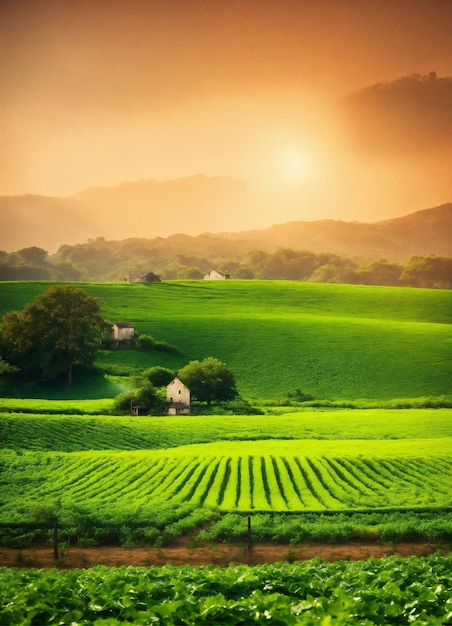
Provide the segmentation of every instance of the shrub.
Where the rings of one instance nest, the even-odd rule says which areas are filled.
[[[167,368],[160,366],[156,366],[143,371],[142,378],[152,384],[155,388],[161,387],[165,387],[173,380],[175,376],[175,372]]]
[[[135,345],[137,350],[144,351],[150,351],[156,348],[156,343],[152,336],[147,335],[139,335],[136,340]]]

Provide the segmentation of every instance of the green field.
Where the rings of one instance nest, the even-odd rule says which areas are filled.
[[[302,283],[284,281],[169,281],[150,285],[104,284],[80,284],[88,293],[101,299],[106,319],[132,321],[140,333],[152,335],[156,340],[169,342],[181,351],[182,356],[153,352],[149,353],[130,351],[102,352],[97,363],[113,373],[138,371],[157,364],[177,369],[190,360],[213,356],[224,361],[235,374],[240,394],[254,401],[280,401],[297,388],[319,399],[352,401],[358,399],[389,401],[393,399],[432,398],[452,393],[452,291]],[[36,295],[50,287],[46,282],[0,283],[0,315],[11,309],[20,309]],[[83,388],[75,386],[76,397],[83,397]]]
[[[56,451],[71,452],[93,450],[127,450],[175,448],[192,444],[202,444],[214,442],[270,440],[274,439],[362,440],[414,440],[452,437],[452,410],[446,409],[344,410],[305,410],[278,415],[252,416],[229,415],[225,416],[178,416],[154,418],[148,417],[71,415],[57,415],[9,413],[0,413],[0,439],[4,448],[15,450]],[[436,454],[439,446],[435,446],[430,452]],[[90,400],[85,408],[92,407]]]
[[[452,471],[452,410],[368,410],[304,411],[275,416],[209,416],[146,418],[88,416],[0,414],[0,435],[3,442],[1,524],[28,524],[39,519],[45,509],[57,508],[62,519],[81,514],[95,520],[95,526],[140,526],[142,540],[154,541],[163,534],[167,539],[194,528],[219,514],[291,513],[295,514],[387,511],[430,512],[432,516],[427,527],[418,525],[418,533],[447,535],[450,522]],[[368,523],[358,518],[353,532],[370,532]],[[271,535],[280,532],[272,523],[267,531]],[[410,534],[417,521],[410,518]],[[292,538],[300,532],[291,529]],[[408,529],[403,522],[401,534]],[[377,525],[385,521],[380,515]]]
[[[37,537],[31,526],[57,516],[70,535],[98,542],[160,542],[201,530],[201,537],[244,538],[240,518],[253,513],[259,538],[283,537],[287,542],[303,537],[329,536],[452,537],[452,409],[425,408],[451,404],[452,295],[449,291],[293,283],[285,281],[231,281],[225,282],[182,281],[148,285],[105,284],[81,286],[102,300],[106,318],[133,321],[138,331],[176,346],[182,355],[126,350],[101,352],[97,363],[111,374],[77,379],[73,389],[31,386],[22,394],[11,388],[0,401],[0,435],[3,447],[0,513],[0,539],[5,544],[12,538],[22,546]],[[131,384],[125,373],[160,364],[176,370],[190,360],[208,356],[220,358],[234,371],[241,395],[261,407],[264,414],[134,418],[107,416],[114,395]],[[49,283],[0,283],[0,300],[3,311],[24,306]],[[322,401],[367,408],[333,409],[281,405],[296,387]],[[380,408],[406,405],[424,408]]]
[[[226,568],[212,567],[130,567],[110,568],[102,567],[64,572],[53,570],[19,570],[0,568],[0,582],[4,595],[0,602],[0,620],[2,625],[33,624],[92,624],[114,626],[118,624],[156,625],[195,624],[211,626],[215,624],[261,624],[338,626],[384,624],[426,624],[437,626],[451,623],[450,576],[451,558],[435,555],[427,558],[409,558],[392,557],[364,562],[348,562],[326,563],[320,559],[294,564],[283,563],[250,567],[233,565]]]
[[[142,514],[162,504],[178,506],[184,504],[230,511],[296,511],[436,507],[451,506],[450,487],[452,480],[452,439],[379,442],[322,441],[304,440],[294,441],[236,442],[183,446],[170,451],[144,452],[27,453],[19,457],[4,456],[2,499],[0,507],[0,521],[8,521],[33,507],[36,501],[57,500],[64,509],[74,503],[86,509],[101,511],[106,515],[116,507],[131,513],[139,510]],[[19,501],[16,488],[20,483],[21,489]],[[437,448],[437,454],[428,453]]]

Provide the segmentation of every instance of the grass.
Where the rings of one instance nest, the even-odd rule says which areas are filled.
[[[102,284],[79,285],[102,300],[105,318],[132,321],[139,332],[176,346],[182,356],[154,352],[102,351],[97,362],[110,374],[79,378],[72,389],[55,385],[10,389],[0,401],[0,437],[3,443],[0,520],[4,525],[37,520],[41,510],[58,508],[65,519],[82,519],[87,535],[102,543],[116,541],[164,541],[219,517],[218,534],[224,532],[231,515],[262,511],[263,536],[300,536],[308,530],[299,515],[371,511],[398,509],[429,515],[427,527],[410,520],[408,532],[450,536],[452,425],[452,409],[382,409],[377,406],[446,406],[451,398],[452,292],[344,285],[321,285],[276,281],[231,281],[220,283],[197,281],[177,281],[151,285]],[[142,418],[95,415],[110,409],[111,398],[130,384],[126,375],[159,364],[176,370],[190,360],[210,356],[220,358],[234,371],[241,395],[263,405],[273,414]],[[14,308],[20,309],[49,283],[0,283],[0,314]],[[280,406],[297,387],[322,402],[367,407],[363,409],[331,410]],[[356,536],[362,522],[337,522],[343,533]],[[403,537],[405,525],[399,519],[397,531],[389,524],[384,532]],[[309,537],[314,537],[321,518],[310,521]],[[284,518],[272,518],[283,513],[292,515],[292,528]]]
[[[339,400],[412,398],[450,394],[451,385],[450,354],[452,342],[452,291],[343,285],[306,284],[283,281],[170,281],[151,285],[103,284],[80,284],[89,294],[101,298],[106,318],[132,321],[139,332],[153,336],[157,341],[168,341],[182,351],[181,356],[152,352],[119,351],[100,353],[98,364],[113,373],[130,373],[158,364],[177,369],[190,360],[214,356],[224,361],[235,373],[239,390],[244,397],[254,400],[282,400],[297,387],[319,399]],[[49,282],[0,283],[0,313],[15,308],[21,308],[36,295],[49,287]]]
[[[346,410],[336,411],[302,411],[285,415],[251,416],[221,416],[121,417],[105,416],[0,414],[0,438],[5,448],[26,450],[61,451],[71,452],[94,449],[107,450],[176,448],[182,446],[211,443],[221,445],[225,442],[270,441],[274,439],[297,440],[350,440],[356,447],[356,441],[371,440],[400,440],[445,439],[452,436],[452,409],[438,409]],[[24,405],[28,410],[37,409],[41,401],[24,400],[17,403]],[[81,401],[77,406],[83,406],[87,410],[95,401]],[[2,403],[17,402],[2,399]]]

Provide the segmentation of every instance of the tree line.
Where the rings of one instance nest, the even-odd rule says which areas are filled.
[[[411,256],[404,264],[382,259],[365,262],[329,253],[316,253],[306,250],[280,248],[273,252],[257,250],[229,253],[227,247],[213,246],[200,254],[178,252],[177,247],[154,240],[132,240],[121,242],[108,242],[101,238],[73,246],[63,245],[53,256],[40,247],[30,247],[9,253],[0,250],[0,280],[49,280],[99,282],[124,280],[129,271],[154,271],[164,280],[181,279],[200,279],[213,268],[219,269],[238,279],[281,279],[311,282],[360,284],[452,289],[452,257],[438,256]]]

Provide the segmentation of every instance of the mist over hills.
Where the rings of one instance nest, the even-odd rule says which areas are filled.
[[[412,255],[426,256],[431,254],[448,256],[452,255],[452,202],[437,207],[423,210],[401,217],[374,223],[354,222],[347,222],[336,220],[322,220],[310,222],[299,221],[276,225],[264,230],[240,233],[229,236],[233,240],[239,240],[251,249],[256,248],[270,251],[283,247],[297,250],[306,249],[316,253],[327,252],[367,260],[382,258],[392,261],[402,262]]]
[[[410,255],[439,255],[450,256],[452,252],[452,202],[403,216],[374,223],[351,222],[329,219],[310,221],[292,221],[262,228],[256,222],[256,199],[246,182],[227,177],[210,177],[199,175],[167,181],[147,180],[123,183],[114,187],[97,187],[86,189],[69,197],[56,198],[29,194],[20,196],[0,196],[0,249],[10,252],[34,245],[54,253],[62,244],[73,245],[100,237],[110,240],[123,241],[130,239],[154,240],[152,246],[163,247],[186,254],[210,254],[220,247],[234,254],[252,250],[273,251],[281,247],[318,253],[326,252],[363,260],[384,258],[390,261],[404,262]],[[200,234],[199,224],[205,225],[204,233]],[[260,218],[265,224],[265,213]]]
[[[37,246],[53,252],[62,244],[72,245],[99,236],[115,240],[138,236],[148,238],[167,236],[181,232],[194,236],[203,230],[214,232],[255,227],[249,210],[254,201],[246,182],[227,177],[209,177],[201,175],[164,181],[148,180],[125,182],[113,187],[94,187],[83,190],[69,197],[56,198],[29,194],[20,196],[0,196],[0,207],[2,226],[0,237],[0,248],[10,251],[29,246]]]

